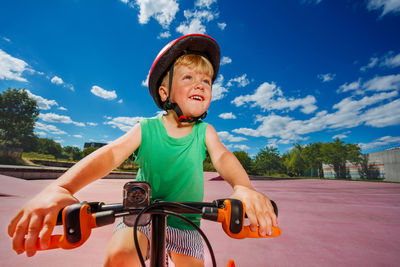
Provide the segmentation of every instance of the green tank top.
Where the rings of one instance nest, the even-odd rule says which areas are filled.
[[[136,162],[139,166],[136,180],[149,182],[151,186],[152,201],[159,199],[166,201],[170,201],[185,202],[192,201],[196,202],[203,201],[204,191],[203,161],[206,156],[205,143],[205,135],[207,124],[203,122],[195,123],[190,134],[181,138],[174,138],[169,136],[162,122],[162,115],[156,117],[145,119],[140,121],[141,131],[141,143],[139,148],[135,151],[136,157]],[[189,224],[176,217],[167,216],[167,225],[183,230],[193,229]],[[202,216],[186,214],[184,216],[188,218],[199,226],[201,217]]]

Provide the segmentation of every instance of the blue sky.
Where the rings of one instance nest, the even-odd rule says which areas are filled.
[[[400,0],[376,0],[344,1],[312,0],[272,1],[162,0],[81,0],[37,1],[3,0],[0,5],[0,92],[10,88],[26,88],[40,106],[40,116],[35,129],[37,135],[53,139],[64,145],[83,147],[84,142],[110,142],[123,134],[141,118],[154,116],[159,111],[150,96],[145,83],[149,69],[159,50],[168,42],[188,33],[202,33],[212,36],[220,44],[222,65],[216,82],[213,87],[213,98],[206,121],[215,127],[222,141],[231,151],[244,150],[253,156],[266,145],[277,147],[284,154],[294,143],[329,142],[337,137],[346,142],[359,143],[364,152],[373,152],[400,146]]]

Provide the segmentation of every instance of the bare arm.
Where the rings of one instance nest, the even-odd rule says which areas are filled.
[[[8,233],[12,239],[12,246],[18,255],[26,251],[27,256],[33,256],[36,252],[36,244],[39,237],[42,249],[48,247],[51,234],[56,223],[58,211],[66,206],[79,201],[72,196],[84,186],[106,175],[116,167],[120,165],[131,153],[139,147],[141,140],[141,129],[138,123],[128,133],[111,143],[99,149],[86,157],[76,164],[58,179],[53,182],[31,200],[26,203],[11,221],[8,227]]]
[[[129,132],[111,143],[95,151],[77,163],[58,179],[53,184],[64,188],[73,194],[75,193],[88,184],[96,180],[105,176],[110,172],[117,167],[131,154],[139,147],[141,140],[141,131],[140,124],[136,124]]]
[[[244,169],[236,157],[221,143],[215,130],[211,125],[208,125],[206,132],[206,144],[212,161],[214,166],[220,175],[233,187],[234,194],[230,197],[240,199],[245,203],[247,215],[249,219],[251,228],[254,232],[257,226],[259,226],[259,232],[262,236],[267,234],[272,235],[272,225],[278,227],[277,219],[270,201],[267,196],[255,190],[251,184],[248,176]]]
[[[246,187],[250,189],[254,189],[251,184],[248,176],[244,169],[241,165],[237,158],[221,143],[215,130],[211,125],[208,125],[206,132],[206,145],[208,149],[210,156],[214,166],[220,175],[234,188],[237,186],[242,186]]]

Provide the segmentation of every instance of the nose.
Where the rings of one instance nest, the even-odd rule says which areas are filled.
[[[196,80],[195,83],[194,88],[200,90],[204,90],[204,85],[202,81],[200,80]]]

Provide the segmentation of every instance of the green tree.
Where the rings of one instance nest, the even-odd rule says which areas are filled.
[[[337,138],[333,142],[329,143],[324,143],[321,148],[321,150],[324,162],[332,165],[335,172],[337,178],[348,178],[349,176],[346,169],[346,160],[354,164],[358,164],[361,160],[361,151],[360,147],[356,144],[345,144]]]
[[[70,159],[75,160],[80,160],[82,157],[81,150],[77,147],[69,146],[65,146],[67,147],[63,147],[63,151],[68,155]]]
[[[288,171],[296,176],[302,176],[306,168],[306,164],[302,157],[302,154],[303,148],[299,143],[295,144],[292,150],[290,151],[285,159],[284,164]]]
[[[30,143],[34,137],[34,125],[39,114],[38,106],[35,100],[31,99],[25,89],[19,89],[21,90],[7,88],[7,90],[0,93],[0,145],[14,147],[22,148]]]
[[[88,148],[84,148],[84,150],[82,152],[82,158],[85,157],[98,149],[98,147],[86,147]]]
[[[315,170],[316,169],[318,170],[318,174],[321,179],[323,176],[323,167],[322,169],[323,157],[321,152],[321,148],[323,144],[321,142],[317,142],[315,143],[311,143],[307,145],[303,148],[302,153],[301,153],[307,168]]]
[[[243,151],[235,151],[233,153],[239,161],[243,167],[246,171],[247,173],[251,172],[252,162],[252,161],[247,152]]]
[[[260,150],[256,156],[254,162],[254,170],[256,174],[262,175],[266,174],[270,175],[275,172],[280,171],[282,167],[281,164],[281,160],[277,148],[266,146],[265,148]]]
[[[208,171],[215,172],[216,170],[212,163],[208,150],[206,148],[206,157],[203,162],[203,169],[204,171]]]
[[[38,141],[38,152],[42,154],[48,154],[53,155],[56,159],[60,157],[62,153],[62,147],[58,142],[57,144],[54,140],[47,138],[39,138]]]

